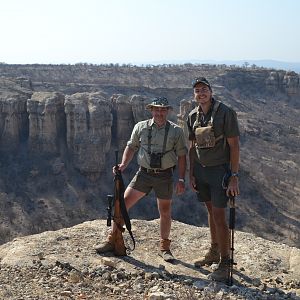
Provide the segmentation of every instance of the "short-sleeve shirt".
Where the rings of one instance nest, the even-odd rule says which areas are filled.
[[[196,158],[198,162],[205,166],[214,166],[219,165],[230,162],[230,149],[228,143],[226,142],[226,138],[235,137],[240,135],[239,130],[237,116],[235,111],[223,103],[220,103],[216,113],[213,120],[213,124],[214,134],[216,138],[219,136],[223,135],[223,138],[219,139],[214,147],[210,148],[196,148]],[[187,121],[187,125],[189,133],[189,141],[195,141],[195,129],[194,125],[196,121],[197,112],[200,107],[197,107],[189,113]],[[210,119],[213,109],[210,109],[207,114],[206,119]],[[213,100],[213,105],[215,105],[215,100]]]
[[[163,153],[163,148],[166,126],[158,127],[153,119],[148,119],[137,123],[134,127],[130,139],[126,145],[135,151],[138,151],[137,157],[137,161],[139,165],[146,168],[150,168],[150,156],[148,152],[148,144],[149,126],[151,126],[151,142],[150,151],[153,153]],[[180,156],[186,155],[187,151],[184,135],[182,128],[170,121],[166,121],[170,124],[167,136],[165,152],[161,159],[161,165],[162,169],[165,169],[173,167],[177,164],[177,157]]]

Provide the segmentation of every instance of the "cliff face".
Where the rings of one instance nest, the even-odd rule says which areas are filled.
[[[48,153],[56,155],[60,152],[60,140],[65,137],[64,95],[54,92],[34,92],[31,98],[27,102],[27,108],[29,123],[29,136],[28,140],[29,144],[29,151],[32,153]]]
[[[0,151],[14,151],[18,150],[21,141],[26,139],[28,134],[28,118],[26,108],[27,100],[31,97],[32,91],[21,87],[19,84],[12,80],[1,78],[0,83],[0,142]]]
[[[299,118],[300,98],[299,75],[293,72],[261,69],[226,68],[191,66],[152,68],[115,68],[60,66],[0,66],[0,71],[15,78],[0,78],[0,220],[0,242],[6,241],[15,236],[68,226],[87,220],[106,216],[106,195],[113,191],[111,166],[115,164],[115,150],[119,150],[119,159],[135,123],[150,116],[144,107],[152,96],[166,96],[174,108],[169,117],[184,127],[186,115],[193,105],[190,82],[195,76],[204,75],[211,81],[215,97],[237,110],[241,132],[241,197],[237,202],[239,206],[237,225],[239,229],[258,233],[265,238],[274,239],[294,245],[300,245],[299,228],[300,195],[299,176],[300,172],[299,149]],[[206,212],[202,205],[196,201],[194,193],[189,189],[187,184],[187,191],[181,198],[174,195],[173,218],[187,223],[201,225],[206,224]],[[137,204],[131,211],[132,216],[146,219],[158,217],[154,196],[149,194],[148,200]],[[137,167],[134,159],[124,174],[125,185],[132,179]],[[31,75],[29,80],[17,76]]]
[[[106,155],[110,149],[111,145],[111,131],[112,121],[111,106],[107,99],[100,93],[78,93],[66,97],[65,108],[66,117],[67,141],[68,151],[72,159],[73,165],[82,173],[92,177],[97,177],[104,169]]]
[[[100,174],[105,172],[107,156],[112,147],[123,151],[130,136],[131,131],[135,123],[149,116],[145,110],[145,97],[137,95],[127,96],[119,94],[110,98],[104,93],[99,92],[87,93],[76,93],[72,95],[66,95],[56,92],[33,92],[23,88],[15,81],[1,81],[0,108],[0,129],[1,135],[0,140],[1,150],[4,154],[19,150],[22,143],[28,145],[27,151],[29,155],[51,155],[56,156],[67,155],[73,167],[91,179],[99,178]]]
[[[266,81],[267,88],[273,91],[281,91],[285,92],[288,96],[299,96],[300,94],[300,83],[299,76],[297,73],[293,72],[282,72],[278,71],[276,72],[272,71]]]

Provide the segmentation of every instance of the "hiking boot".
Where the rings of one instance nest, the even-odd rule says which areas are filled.
[[[173,262],[175,259],[170,250],[160,250],[158,254],[160,256],[167,262]]]
[[[206,265],[210,265],[214,263],[219,263],[220,259],[220,255],[217,244],[211,244],[211,246],[206,254],[202,257],[201,257],[194,261],[194,266],[196,267],[200,267]]]
[[[109,252],[113,252],[114,250],[114,246],[110,241],[106,241],[102,243],[95,246],[94,248],[97,253],[100,254]]]
[[[228,258],[222,258],[216,270],[214,271],[209,275],[208,276],[209,279],[216,281],[223,282],[227,282],[229,274],[230,263],[230,259]]]
[[[170,245],[171,241],[168,239],[161,239],[160,242],[160,250],[158,254],[167,262],[171,262],[174,261],[174,258],[170,250]]]
[[[100,254],[109,252],[113,252],[115,247],[114,246],[114,238],[112,232],[110,232],[107,237],[107,239],[106,241],[96,245],[94,248],[97,253]]]

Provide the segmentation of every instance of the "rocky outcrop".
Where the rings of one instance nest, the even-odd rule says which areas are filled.
[[[132,229],[137,243],[135,250],[125,257],[114,257],[110,252],[105,256],[97,255],[93,249],[95,244],[106,238],[106,219],[97,221],[86,222],[73,227],[20,238],[0,246],[0,283],[0,298],[8,300],[23,299],[109,299],[119,300],[128,299],[138,300],[147,299],[151,300],[168,299],[197,300],[221,299],[228,300],[251,299],[255,300],[268,299],[280,300],[287,299],[299,299],[300,293],[300,275],[299,270],[300,250],[286,245],[272,242],[259,238],[254,235],[238,231],[235,234],[234,269],[232,286],[228,286],[224,283],[211,281],[208,276],[217,265],[195,268],[192,262],[205,252],[209,246],[209,230],[205,227],[197,227],[174,221],[172,225],[171,234],[172,241],[171,248],[176,259],[174,264],[167,263],[157,255],[159,236],[159,220],[148,221],[132,220]]]
[[[133,115],[133,119],[134,123],[144,120],[150,117],[150,113],[146,110],[145,111],[146,102],[147,98],[143,96],[139,95],[134,95],[130,97],[129,102],[131,105]]]
[[[300,95],[300,81],[299,76],[298,74],[294,72],[274,71],[270,72],[269,76],[266,80],[266,85],[269,90],[276,91],[280,91],[287,94],[289,96],[291,96]]]
[[[283,84],[287,93],[289,96],[300,95],[300,82],[299,75],[294,72],[288,72],[284,75],[283,80]]]
[[[67,143],[69,154],[71,155],[73,164],[80,172],[87,175],[91,178],[97,178],[104,168],[106,160],[106,155],[109,151],[111,146],[111,129],[112,123],[111,106],[107,98],[101,93],[77,93],[70,96],[66,96],[65,105],[67,136]]]
[[[27,102],[27,109],[29,116],[29,151],[36,154],[39,153],[48,154],[46,153],[59,154],[60,143],[65,139],[66,133],[64,107],[64,94],[53,92],[35,92]]]
[[[113,117],[114,115],[113,131],[113,135],[115,138],[114,144],[116,148],[122,152],[125,148],[127,142],[130,137],[131,131],[135,123],[134,120],[134,116],[131,103],[130,102],[130,97],[124,95],[118,94],[114,94],[111,98]],[[135,114],[137,117],[137,112],[140,111],[135,108]]]
[[[21,87],[15,82],[8,79],[1,78],[0,81],[0,146],[1,152],[14,151],[18,150],[20,142],[26,140],[28,135],[28,117],[26,109],[27,100],[31,97],[32,92],[29,90]]]

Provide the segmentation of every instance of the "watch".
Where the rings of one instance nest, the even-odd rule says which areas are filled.
[[[178,181],[181,182],[185,183],[185,179],[181,178],[179,178]]]
[[[239,177],[239,176],[238,172],[232,172],[231,175],[231,177]]]

